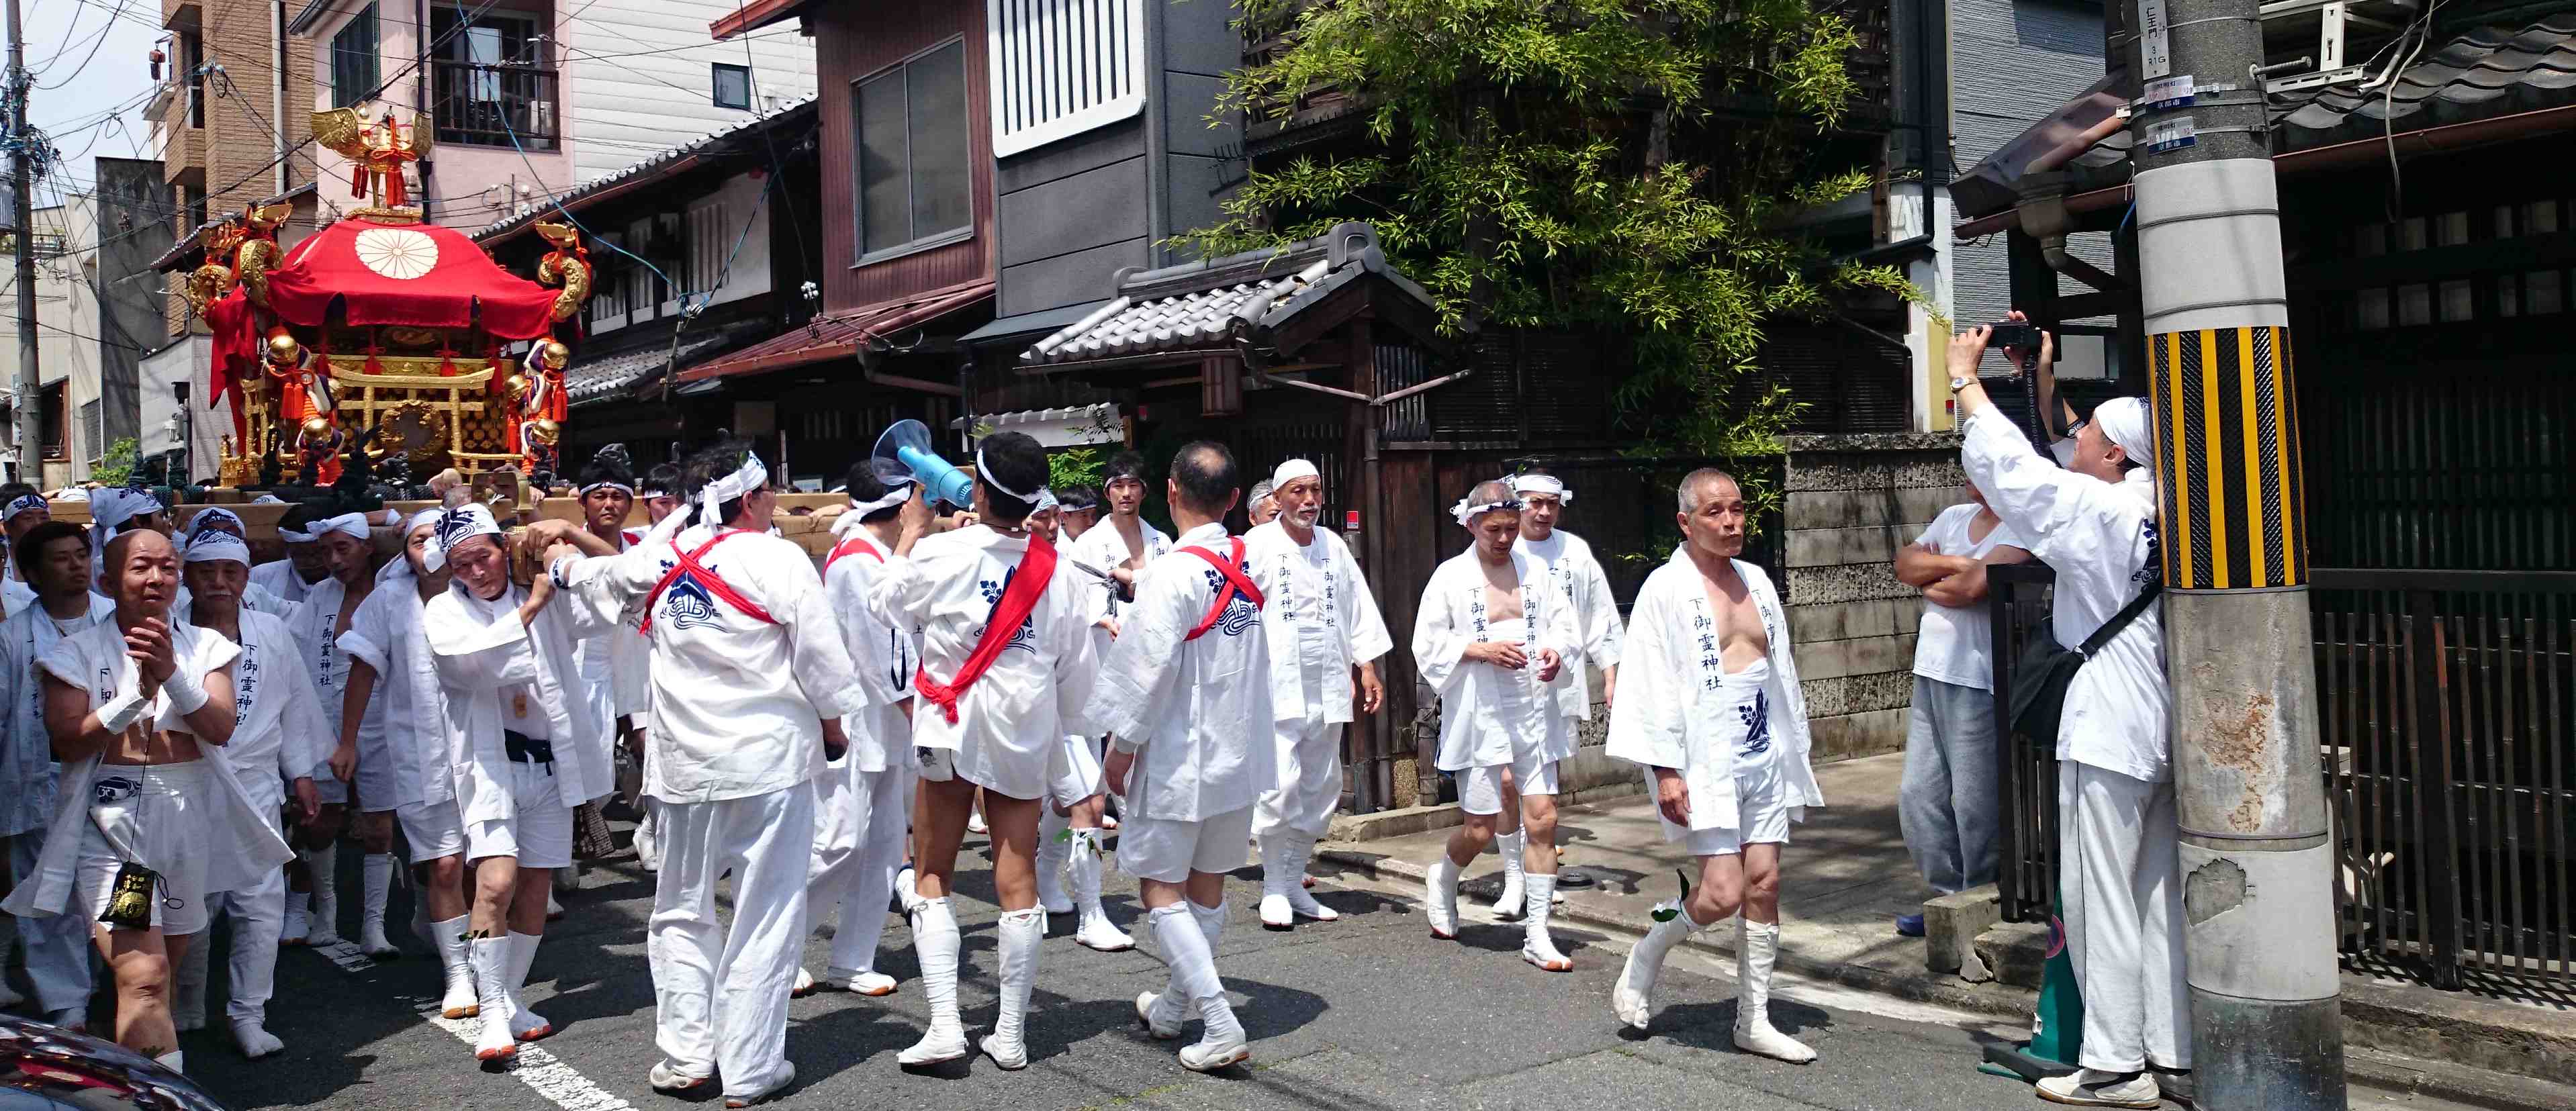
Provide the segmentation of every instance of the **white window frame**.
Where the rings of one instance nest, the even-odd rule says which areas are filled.
[[[1145,69],[1145,0],[988,0],[988,68],[995,157],[1006,157],[1138,115],[1147,103],[1149,82]],[[1067,50],[1068,35],[1100,27],[1118,40],[1089,50]],[[1103,73],[1103,61],[1113,62],[1115,72]]]

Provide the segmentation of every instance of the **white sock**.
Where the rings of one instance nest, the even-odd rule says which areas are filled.
[[[391,886],[396,869],[395,858],[389,853],[368,853],[363,857],[362,870],[364,882],[361,943],[371,945],[386,938],[383,933]]]
[[[1023,1036],[1025,1016],[1036,973],[1039,944],[1045,934],[1045,916],[1042,910],[1034,907],[1025,910],[1005,912],[997,924],[1000,973],[999,1003],[994,1036],[1008,1043],[1019,1044]]]
[[[1549,930],[1553,894],[1557,876],[1553,873],[1529,873],[1524,878],[1525,907],[1524,912],[1524,955],[1551,971],[1559,970],[1558,964],[1571,964],[1554,945]]]
[[[924,994],[930,1006],[932,1030],[958,1030],[961,1026],[956,995],[960,936],[949,898],[922,899],[916,906],[913,921],[913,943],[921,970]]]
[[[1740,918],[1738,943],[1739,963],[1739,1000],[1734,1032],[1738,1046],[1769,1056],[1799,1064],[1815,1060],[1816,1051],[1777,1030],[1768,1019],[1768,1002],[1779,942],[1780,928],[1777,923],[1759,923]]]
[[[1504,869],[1504,883],[1492,908],[1494,913],[1504,915],[1519,914],[1525,891],[1523,853],[1526,842],[1526,831],[1515,831],[1508,834],[1498,834],[1494,839],[1494,844],[1503,861]]]
[[[337,942],[336,861],[338,844],[336,840],[306,854],[306,860],[312,888],[312,915],[307,937],[325,945]]]
[[[427,932],[437,947],[441,959],[447,987],[442,1003],[442,1010],[461,1012],[448,1017],[465,1017],[462,1012],[480,1004],[474,987],[471,963],[470,915],[460,915],[456,918],[429,923]]]

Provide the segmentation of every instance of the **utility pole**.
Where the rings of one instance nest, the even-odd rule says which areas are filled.
[[[9,106],[8,134],[11,158],[11,204],[15,222],[16,310],[20,354],[14,384],[14,431],[21,480],[42,487],[43,448],[39,426],[39,345],[37,331],[31,193],[33,161],[29,156],[27,97],[31,85],[23,64],[23,38],[19,0],[6,0],[8,51],[5,94]]]
[[[2143,95],[2131,122],[2143,316],[2156,424],[2166,638],[2195,1076],[2199,1106],[2216,1111],[2321,1111],[2346,1107],[2334,915],[2333,856],[2319,755],[2302,481],[2276,183],[2262,90],[2263,42],[2256,0],[2136,0]]]

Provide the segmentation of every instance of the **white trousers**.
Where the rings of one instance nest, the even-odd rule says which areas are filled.
[[[2060,763],[2058,803],[2061,826],[2059,874],[2069,952],[2085,1005],[2080,1065],[2111,1072],[2135,1072],[2147,1067],[2190,1068],[2190,1018],[2185,971],[2184,916],[2177,852],[2178,836],[2173,784],[2148,782],[2069,760]]]
[[[92,949],[91,926],[95,916],[80,913],[77,899],[61,914],[15,918],[15,925],[38,1006],[46,1013],[78,1008],[85,1014],[92,991],[90,956]],[[49,831],[41,827],[6,839],[10,874],[14,882],[24,882],[38,872],[38,861]]]
[[[1253,834],[1265,838],[1282,829],[1318,839],[1327,832],[1330,818],[1337,808],[1343,786],[1342,747],[1344,724],[1309,719],[1273,723],[1272,730],[1277,762],[1276,787],[1260,796],[1255,808]]]
[[[693,1076],[719,1071],[728,1094],[759,1093],[780,1084],[788,1067],[784,1052],[788,1004],[801,951],[815,832],[816,786],[810,781],[763,795],[714,802],[664,803],[656,811],[661,863],[648,937],[648,956],[657,996],[657,1046],[668,1061]],[[730,931],[719,922],[715,899],[718,880],[731,870],[734,918]]]
[[[852,770],[845,764],[827,767],[819,785],[813,858],[808,879],[807,913],[816,919],[833,914],[836,923],[829,968],[835,975],[871,972],[896,878],[905,857],[916,774],[906,762],[877,773]]]

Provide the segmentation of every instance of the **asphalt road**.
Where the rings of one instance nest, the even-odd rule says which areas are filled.
[[[1884,1108],[1916,1111],[2041,1106],[2025,1085],[1976,1072],[1980,1045],[2013,1033],[1974,1016],[1813,984],[1783,984],[1774,999],[1774,1021],[1821,1052],[1819,1063],[1801,1067],[1746,1055],[1732,1048],[1733,984],[1712,961],[1678,952],[1657,994],[1661,1010],[1647,1033],[1625,1032],[1606,1004],[1629,940],[1570,928],[1556,932],[1577,970],[1549,975],[1518,960],[1518,927],[1470,921],[1459,944],[1434,941],[1404,893],[1359,880],[1320,882],[1316,893],[1345,918],[1274,934],[1257,926],[1258,881],[1249,869],[1228,886],[1234,916],[1217,958],[1255,1052],[1249,1066],[1206,1077],[1181,1069],[1170,1044],[1143,1037],[1130,1001],[1166,976],[1149,937],[1135,951],[1103,955],[1073,945],[1064,915],[1044,946],[1028,1029],[1031,1067],[1009,1074],[980,1057],[925,1073],[903,1070],[893,1059],[927,1021],[907,932],[896,918],[879,965],[902,985],[882,1000],[825,991],[792,1004],[788,1051],[800,1074],[783,1107],[1351,1109],[1406,1108]],[[593,868],[539,954],[526,997],[560,1031],[509,1069],[485,1068],[470,1057],[471,1025],[423,1018],[441,986],[433,957],[371,963],[351,950],[283,953],[269,1026],[289,1047],[264,1063],[243,1062],[216,1030],[184,1037],[190,1073],[235,1108],[451,1108],[598,1111],[683,1104],[651,1091],[653,999],[642,939],[653,879],[624,858]],[[989,1030],[994,1010],[995,931],[988,872],[961,874],[962,1001],[971,1038]],[[1141,927],[1132,881],[1111,875],[1111,914],[1125,929]],[[2354,1106],[2448,1109],[2441,1101],[2356,1093]],[[355,869],[341,882],[345,914],[354,922]],[[822,968],[825,941],[808,945],[808,968]],[[408,893],[397,890],[393,920],[408,920]]]

